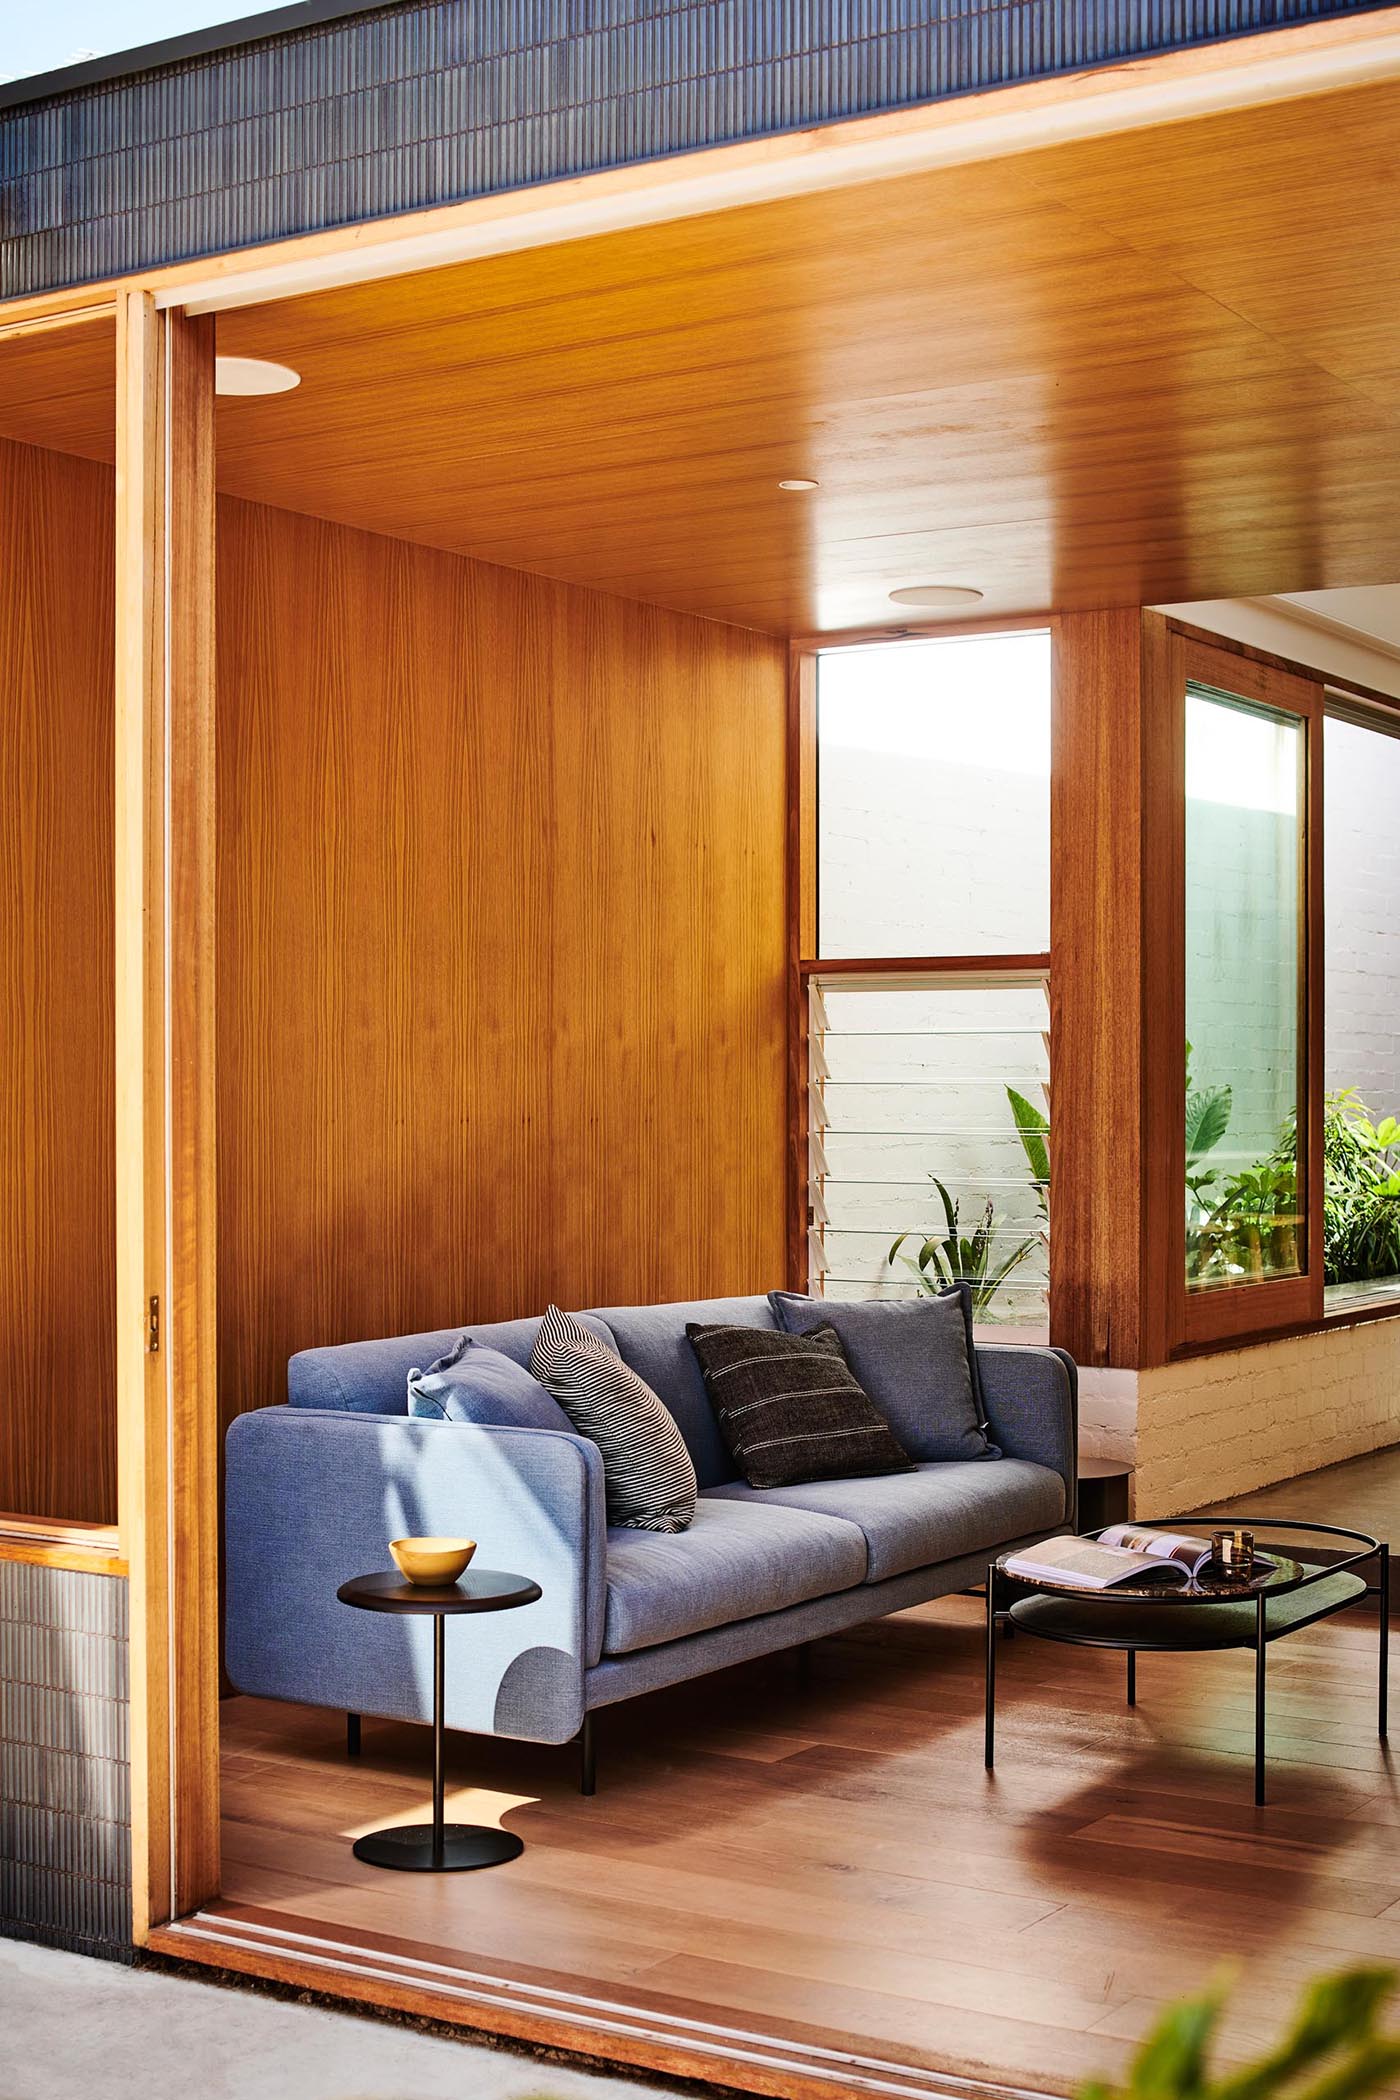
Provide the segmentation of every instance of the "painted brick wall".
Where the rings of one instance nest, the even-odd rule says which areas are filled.
[[[1135,1465],[1135,1510],[1146,1518],[1179,1513],[1400,1442],[1400,1321],[1399,1317],[1251,1346],[1148,1371],[1081,1373],[1081,1447],[1091,1455],[1118,1458]]]
[[[1329,1088],[1355,1086],[1376,1114],[1400,1113],[1400,740],[1334,720],[1327,723],[1325,744],[1327,951],[1326,1082]]]

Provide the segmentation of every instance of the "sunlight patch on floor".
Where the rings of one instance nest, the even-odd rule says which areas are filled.
[[[446,1822],[469,1822],[498,1828],[503,1826],[503,1819],[516,1809],[537,1805],[540,1797],[502,1792],[474,1786],[448,1787],[445,1794],[444,1813]],[[343,1825],[341,1834],[351,1840],[402,1824],[430,1823],[432,1815],[431,1793],[426,1791],[421,1802],[397,1802],[392,1813],[358,1823]]]

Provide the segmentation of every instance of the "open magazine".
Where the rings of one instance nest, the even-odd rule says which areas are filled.
[[[1097,1540],[1070,1536],[1053,1537],[1007,1557],[1003,1564],[1008,1575],[1070,1587],[1101,1591],[1121,1583],[1187,1584],[1213,1556],[1210,1539],[1123,1523],[1107,1528]]]

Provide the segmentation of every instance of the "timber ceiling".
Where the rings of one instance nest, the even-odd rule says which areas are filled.
[[[1352,587],[1400,578],[1400,85],[1376,86],[534,251],[221,315],[220,347],[295,365],[304,381],[292,395],[219,405],[219,482],[227,492],[784,634],[905,622],[888,592],[935,581],[979,587],[992,615]],[[110,454],[110,337],[40,336],[0,357],[0,433],[93,455]],[[819,480],[815,494],[779,492],[790,475]]]

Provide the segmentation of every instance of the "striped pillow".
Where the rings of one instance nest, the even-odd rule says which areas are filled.
[[[579,1432],[594,1442],[602,1453],[608,1523],[612,1525],[670,1534],[688,1529],[695,1515],[697,1483],[693,1462],[678,1426],[657,1395],[610,1347],[552,1304],[541,1322],[532,1353],[530,1372],[553,1395]]]

